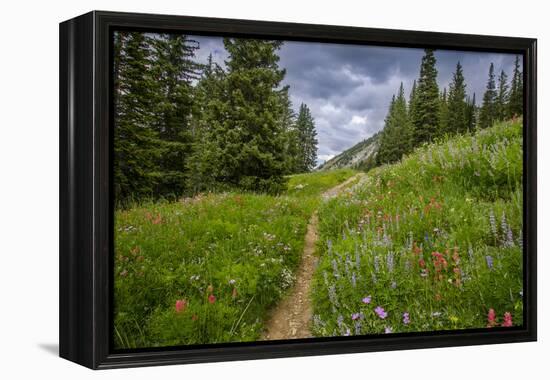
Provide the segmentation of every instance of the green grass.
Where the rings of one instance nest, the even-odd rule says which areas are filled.
[[[520,121],[503,123],[471,135],[457,137],[418,149],[399,163],[374,169],[367,174],[366,179],[338,197],[323,204],[319,210],[320,228],[319,250],[322,257],[313,281],[314,318],[313,329],[316,335],[323,336],[442,330],[487,327],[489,310],[493,308],[497,316],[494,325],[502,325],[504,312],[512,315],[514,325],[522,325],[522,126]]]
[[[302,254],[307,223],[314,209],[318,206],[322,192],[344,181],[355,173],[351,169],[290,176],[287,193],[277,197],[265,195],[228,193],[203,195],[177,202],[151,203],[115,211],[115,347],[120,348],[132,348],[228,342],[254,341],[259,338],[268,309],[274,305],[291,285]],[[178,300],[185,302],[178,313],[175,306]]]

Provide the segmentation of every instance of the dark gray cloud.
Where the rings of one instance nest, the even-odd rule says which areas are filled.
[[[302,42],[286,42],[279,51],[280,65],[286,69],[285,84],[290,86],[291,100],[296,111],[302,102],[308,105],[316,121],[319,143],[319,158],[321,162],[341,152],[382,129],[390,100],[402,81],[408,97],[413,82],[419,75],[420,63],[424,53],[421,49]],[[515,56],[508,54],[438,50],[435,54],[437,59],[438,81],[441,90],[449,86],[458,61],[462,64],[467,85],[468,95],[476,94],[477,104],[480,104],[487,82],[490,62],[494,63],[496,77],[503,69],[511,78]],[[221,64],[227,58],[222,39],[217,37],[193,37],[201,43],[198,58],[205,63],[208,53],[212,53],[215,61]]]

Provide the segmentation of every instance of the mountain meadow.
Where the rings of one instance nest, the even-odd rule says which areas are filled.
[[[223,63],[212,54],[202,55],[200,43],[193,36],[122,31],[114,33],[114,251],[114,348],[127,349],[266,340],[416,332],[481,328],[508,328],[522,324],[523,306],[522,230],[523,200],[523,87],[520,60],[516,57],[510,81],[504,70],[497,74],[491,62],[481,105],[469,94],[462,64],[456,61],[449,87],[440,88],[435,50],[423,49],[419,73],[407,96],[402,82],[385,101],[383,128],[324,161],[318,157],[326,120],[314,117],[318,109],[301,102],[293,104],[294,88],[280,62],[281,41],[228,38],[218,39],[225,52]]]

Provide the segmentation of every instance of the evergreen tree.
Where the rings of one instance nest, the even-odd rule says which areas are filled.
[[[401,159],[403,155],[409,153],[412,148],[412,126],[407,108],[407,102],[405,98],[403,84],[401,83],[397,97],[393,95],[389,108],[388,115],[386,116],[384,128],[380,137],[379,149],[376,158],[376,162],[380,164],[396,162]]]
[[[159,140],[158,131],[154,128],[155,120],[155,103],[158,87],[151,69],[150,41],[142,32],[116,32],[114,40],[114,122],[114,187],[116,203],[120,205],[130,201],[153,196],[158,183],[158,161],[163,152],[159,148]]]
[[[417,83],[416,85],[416,80],[414,80],[413,83],[411,91],[409,97],[408,107],[409,117],[412,122],[414,112],[415,112],[416,93]]]
[[[194,102],[190,122],[190,128],[193,141],[190,157],[186,164],[188,176],[188,188],[192,194],[207,190],[214,190],[217,186],[217,182],[221,176],[221,162],[223,145],[219,139],[222,132],[219,122],[225,113],[224,109],[225,89],[224,83],[225,73],[219,65],[214,63],[210,53],[207,63],[204,67],[199,81],[195,88],[194,95]]]
[[[475,129],[476,125],[476,116],[477,112],[476,101],[475,92],[470,100],[468,96],[466,103],[467,103],[466,112],[466,123],[468,131],[472,131]]]
[[[469,128],[467,120],[467,108],[468,106],[466,102],[466,85],[461,64],[458,61],[450,86],[448,101],[447,127],[446,131],[451,134],[456,133],[465,133]]]
[[[296,126],[298,146],[298,155],[299,159],[296,172],[308,172],[315,168],[317,159],[317,141],[314,120],[308,107],[302,103],[300,107],[296,122]]]
[[[519,116],[523,114],[523,81],[522,72],[520,68],[520,63],[519,56],[516,56],[514,67],[513,75],[511,83],[509,95],[508,112],[508,117]]]
[[[156,127],[160,139],[159,146],[163,151],[159,164],[159,184],[156,193],[163,196],[179,196],[184,192],[186,176],[186,162],[191,152],[192,136],[190,125],[190,119],[193,102],[193,87],[192,82],[198,78],[199,65],[194,61],[195,52],[198,48],[198,43],[184,35],[174,34],[161,34],[154,37],[152,43],[154,57],[152,69],[156,78],[157,89],[156,104]]]
[[[443,91],[440,96],[439,115],[440,124],[439,126],[439,130],[441,134],[446,133],[448,132],[449,114],[449,105],[447,93],[447,89],[445,88],[444,87]]]
[[[433,49],[426,49],[424,57],[422,59],[420,71],[420,76],[417,83],[414,105],[414,111],[412,115],[412,120],[414,127],[414,145],[418,145],[424,142],[433,140],[438,135],[440,122],[439,117],[440,104],[439,91],[436,79],[437,77],[436,60]]]
[[[277,51],[283,42],[278,41],[226,38],[223,43],[230,57],[225,63],[227,70],[220,84],[219,93],[211,94],[206,118],[209,122],[207,135],[204,139],[209,147],[208,153],[214,161],[210,181],[215,183],[236,186],[248,190],[276,193],[285,188],[285,135],[280,121],[286,109],[281,100],[281,91],[280,84],[286,72],[279,68]]]
[[[489,78],[487,84],[486,90],[483,98],[483,102],[480,110],[479,123],[480,128],[486,128],[492,126],[496,118],[496,98],[497,96],[495,83],[494,66],[491,62],[489,70]]]
[[[498,90],[495,102],[495,118],[500,121],[505,120],[508,116],[508,99],[509,95],[508,90],[507,76],[503,69],[498,79]]]

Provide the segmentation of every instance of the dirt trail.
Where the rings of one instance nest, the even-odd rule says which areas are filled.
[[[296,280],[294,286],[289,295],[282,300],[272,312],[271,316],[267,323],[262,339],[265,340],[278,340],[289,339],[308,338],[312,336],[310,330],[310,322],[312,318],[312,307],[310,298],[310,294],[312,278],[316,268],[318,259],[315,255],[315,246],[318,239],[318,216],[316,210],[312,215],[308,224],[305,239],[304,249],[301,263],[296,273]],[[326,191],[322,196],[326,199],[336,196],[343,190],[356,180],[363,176],[363,173],[358,173],[342,183]]]

